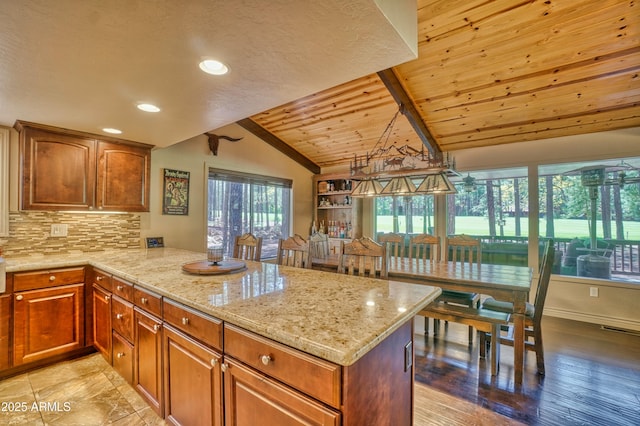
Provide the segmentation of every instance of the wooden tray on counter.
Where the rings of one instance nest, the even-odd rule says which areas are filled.
[[[206,275],[217,275],[238,272],[246,268],[246,263],[242,261],[232,260],[227,260],[213,264],[207,260],[202,260],[202,261],[187,263],[182,265],[183,272],[184,271],[191,274]]]

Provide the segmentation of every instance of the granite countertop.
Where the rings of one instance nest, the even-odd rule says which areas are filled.
[[[206,260],[206,254],[171,248],[133,250],[129,249],[70,254],[25,256],[5,259],[7,272],[64,267],[88,264],[220,319],[289,346],[343,366],[352,364],[417,313],[440,294],[440,288],[385,280],[339,275],[335,273],[281,266],[275,264],[246,261],[247,268],[240,272],[221,275],[193,275],[182,271],[182,264]]]

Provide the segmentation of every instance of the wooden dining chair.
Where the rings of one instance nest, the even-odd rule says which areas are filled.
[[[312,258],[326,259],[330,253],[329,248],[328,235],[324,233],[320,232],[315,232],[309,237],[310,253]]]
[[[405,236],[401,234],[393,233],[385,233],[378,236],[378,243],[387,245],[387,253],[390,257],[401,258],[405,256]]]
[[[409,241],[409,250],[408,257],[416,259],[418,261],[434,263],[440,261],[440,237],[429,234],[418,234],[411,237]]]
[[[537,286],[536,293],[533,304],[527,303],[525,313],[525,349],[535,351],[538,374],[543,375],[545,374],[543,345],[541,323],[545,302],[555,257],[555,250],[553,240],[549,239],[545,244]],[[499,333],[499,341],[486,333],[480,332],[481,351],[486,350],[486,346],[490,344],[502,344],[513,346],[514,342],[513,337],[513,323],[507,327],[506,334]],[[513,303],[502,301],[489,297],[482,304],[482,308],[491,311],[504,312],[513,313]]]
[[[233,257],[238,259],[260,261],[261,259],[262,237],[257,237],[250,233],[246,233],[235,238],[233,253]]]
[[[451,262],[456,263],[463,267],[467,264],[472,268],[475,263],[480,269],[481,259],[481,241],[463,234],[461,235],[451,236],[446,239],[446,254]],[[443,290],[437,300],[441,302],[478,308],[480,305],[480,295],[476,293],[448,290]],[[469,324],[468,334],[469,344],[473,344],[474,327]],[[438,329],[438,320],[434,318],[434,330]],[[428,325],[425,320],[425,332],[428,332]]]
[[[302,237],[296,234],[295,236],[284,239],[279,239],[277,253],[276,263],[280,265],[311,269],[310,247],[309,243]]]
[[[349,243],[341,242],[338,267],[338,273],[354,275],[384,278],[388,278],[388,257],[386,249],[386,245],[382,245],[367,237],[359,238]]]

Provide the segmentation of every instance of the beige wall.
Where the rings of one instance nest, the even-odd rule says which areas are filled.
[[[293,232],[305,236],[309,235],[312,217],[312,173],[238,125],[233,124],[216,130],[216,134],[237,138],[244,137],[240,142],[232,142],[221,140],[217,156],[212,155],[208,147],[207,137],[200,135],[188,140],[163,149],[153,149],[152,156],[150,214],[142,221],[142,236],[163,236],[167,246],[202,251],[206,248],[206,184],[208,167],[293,179]],[[189,216],[171,216],[162,214],[162,174],[164,168],[190,171]]]

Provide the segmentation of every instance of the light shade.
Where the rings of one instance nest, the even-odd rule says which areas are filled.
[[[416,186],[408,177],[404,176],[392,178],[382,191],[382,195],[410,195],[416,191]]]
[[[359,181],[353,190],[351,194],[352,197],[367,197],[376,196],[381,194],[383,190],[381,183],[377,180],[373,179],[371,180],[365,180]]]
[[[414,193],[419,194],[453,194],[457,193],[456,188],[448,178],[445,173],[438,173],[440,174],[427,175],[422,182],[417,188]]]

